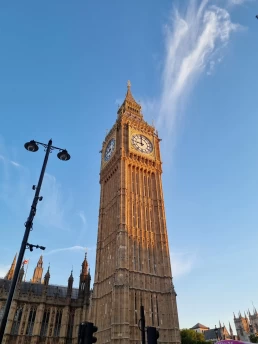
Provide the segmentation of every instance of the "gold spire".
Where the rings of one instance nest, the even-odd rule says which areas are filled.
[[[128,79],[127,86],[127,91],[124,102],[123,103],[119,108],[117,113],[119,114],[117,115],[121,115],[125,113],[129,114],[142,118],[141,112],[141,108],[140,104],[137,103],[134,98],[131,91],[131,83]]]
[[[42,279],[43,269],[43,256],[41,255],[38,261],[36,268],[35,267],[33,276],[32,280],[32,283],[41,283]]]
[[[12,280],[14,274],[15,266],[16,266],[17,252],[14,258],[11,266],[8,272],[5,277],[5,279],[10,280]]]

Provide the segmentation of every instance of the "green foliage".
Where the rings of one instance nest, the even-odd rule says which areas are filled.
[[[205,340],[204,335],[203,333],[199,333],[193,330],[189,329],[183,329],[179,332],[181,332],[181,343],[184,344],[207,344],[207,342]]]
[[[257,334],[252,334],[248,337],[250,338],[250,342],[254,343],[258,343],[258,338]]]

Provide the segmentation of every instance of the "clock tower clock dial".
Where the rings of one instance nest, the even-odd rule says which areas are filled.
[[[106,162],[109,161],[114,151],[115,147],[115,139],[113,138],[109,141],[104,154],[104,159]]]
[[[139,152],[144,153],[148,154],[152,152],[153,151],[153,147],[151,142],[150,141],[146,136],[140,134],[137,134],[133,135],[131,140],[132,144],[136,150],[141,151]]]

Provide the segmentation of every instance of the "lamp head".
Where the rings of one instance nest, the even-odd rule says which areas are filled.
[[[71,157],[70,156],[68,152],[66,151],[68,150],[64,150],[60,151],[57,155],[58,158],[63,161],[67,161],[70,160]]]
[[[31,152],[35,152],[39,149],[38,146],[34,140],[32,140],[24,144],[24,146],[27,150]]]

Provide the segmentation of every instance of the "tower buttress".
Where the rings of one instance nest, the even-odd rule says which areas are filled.
[[[49,285],[50,275],[50,266],[48,266],[48,269],[44,277],[44,285]]]
[[[67,293],[67,297],[71,297],[72,293],[73,283],[74,280],[73,275],[73,270],[72,270],[69,278],[68,279],[68,284]]]
[[[40,283],[42,282],[43,268],[43,256],[41,255],[37,264],[36,269],[35,267],[33,276],[32,280],[32,283]]]
[[[15,266],[16,266],[17,252],[14,258],[11,266],[8,272],[5,277],[5,279],[10,280],[12,280],[14,274]]]
[[[91,278],[88,267],[87,254],[88,253],[85,253],[85,257],[83,262],[82,265],[82,269],[80,274],[79,293],[79,298],[80,298],[84,299],[86,303],[89,303],[90,291],[90,284]]]

